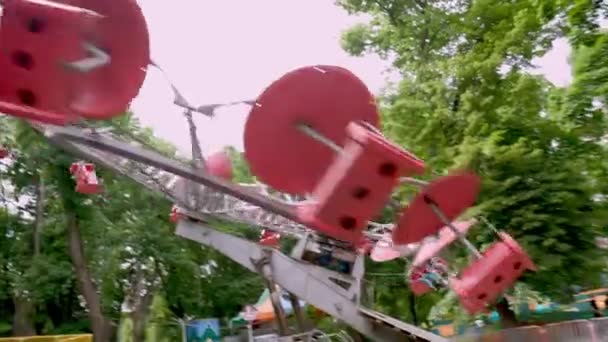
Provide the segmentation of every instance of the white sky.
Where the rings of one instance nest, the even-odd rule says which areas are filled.
[[[348,68],[362,79],[374,93],[378,93],[385,85],[390,74],[386,72],[388,64],[375,56],[350,57],[340,47],[341,31],[364,19],[349,16],[331,0],[260,0],[254,1],[220,0],[175,0],[171,3],[157,0],[139,0],[149,26],[153,61],[161,65],[192,104],[197,105],[253,99],[274,80],[291,70],[304,65],[319,64],[332,64]],[[133,101],[132,108],[144,125],[152,127],[156,135],[175,144],[182,153],[190,156],[190,146],[186,123],[180,108],[172,104],[173,95],[159,70],[150,69],[140,95]],[[242,151],[242,133],[249,107],[242,105],[219,109],[215,118],[211,119],[201,116],[197,118],[199,137],[205,154],[216,151],[227,145],[231,145]],[[570,49],[565,41],[558,41],[550,53],[537,62],[548,79],[559,85],[566,85],[571,79],[567,58]]]

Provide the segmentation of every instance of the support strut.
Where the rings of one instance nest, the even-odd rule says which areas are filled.
[[[273,279],[279,286],[314,306],[349,325],[366,336],[376,341],[389,342],[399,342],[407,340],[408,336],[414,336],[423,341],[448,341],[443,338],[413,325],[405,323],[367,308],[360,308],[348,295],[348,291],[331,281],[333,274],[317,266],[293,259],[277,250],[267,248],[241,238],[217,231],[203,224],[181,219],[176,230],[177,235],[216,249],[233,260],[252,271],[256,272],[258,268],[252,260],[258,260],[265,256],[272,271]],[[358,283],[352,278],[353,285]]]
[[[414,326],[358,305],[360,278],[364,270],[357,267],[356,278],[336,273],[292,258],[276,250],[266,248],[252,242],[227,234],[216,231],[205,225],[181,219],[175,234],[214,248],[253,272],[258,271],[252,260],[258,260],[266,255],[268,266],[272,273],[272,280],[287,291],[351,326],[356,330],[376,341],[404,341],[411,336],[423,341],[448,341],[446,339]],[[293,213],[289,205],[250,191],[244,191],[242,186],[227,183],[212,176],[194,172],[190,167],[158,154],[116,139],[105,134],[91,134],[74,127],[61,127],[42,125],[32,126],[43,133],[55,144],[68,151],[98,163],[132,179],[153,191],[159,192],[175,202],[180,204],[180,194],[176,194],[167,184],[170,180],[165,179],[166,175],[154,170],[159,169],[209,187],[211,192],[227,198],[231,195],[282,216],[293,219]],[[333,279],[338,279],[351,285],[346,288],[339,286]],[[308,230],[303,229],[297,236],[304,236]],[[141,169],[146,166],[140,164],[146,164],[152,173]],[[202,215],[204,220],[205,213],[196,212],[196,215]],[[214,191],[221,191],[229,195],[219,194]],[[280,231],[280,227],[270,227]]]

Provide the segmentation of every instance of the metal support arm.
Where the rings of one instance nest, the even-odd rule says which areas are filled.
[[[319,267],[293,259],[277,250],[267,248],[246,240],[224,233],[215,230],[202,224],[182,219],[178,224],[175,234],[214,248],[238,263],[253,271],[257,270],[253,260],[258,260],[266,256],[275,282],[284,289],[334,317],[345,322],[361,333],[376,341],[405,341],[408,333],[426,341],[448,341],[443,338],[417,327],[380,314],[368,309],[359,310],[357,304],[348,298],[347,291],[342,289],[326,278],[311,276],[318,273]],[[374,321],[381,321],[386,324],[375,325]]]

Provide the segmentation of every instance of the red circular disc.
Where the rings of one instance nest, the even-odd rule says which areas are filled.
[[[416,197],[409,207],[406,208],[393,232],[393,240],[395,244],[402,244],[413,243],[421,240],[427,236],[436,233],[445,225],[433,211],[428,203],[429,200],[435,203],[443,213],[448,220],[452,221],[467,209],[473,205],[480,190],[480,180],[478,176],[469,172],[455,174],[439,178],[431,183],[421,192]]]
[[[297,125],[306,124],[338,145],[342,145],[346,138],[346,127],[350,121],[364,121],[374,126],[378,126],[378,115],[374,97],[360,79],[346,69],[334,66],[308,66],[290,72],[272,84],[260,95],[252,109],[245,126],[244,138],[245,154],[253,173],[263,182],[278,190],[293,194],[311,193],[335,156],[334,151],[300,131]]]
[[[104,17],[89,30],[84,30],[83,39],[93,44],[111,56],[111,63],[87,73],[74,72],[72,79],[73,95],[70,107],[84,117],[92,119],[108,119],[124,113],[132,99],[137,95],[146,75],[146,68],[150,62],[149,35],[144,15],[135,0],[61,0],[60,2],[88,9],[100,14]]]

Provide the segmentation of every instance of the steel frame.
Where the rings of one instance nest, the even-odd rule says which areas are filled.
[[[261,273],[266,279],[276,283],[291,294],[319,308],[332,316],[345,322],[364,335],[378,341],[404,341],[408,336],[424,341],[448,341],[446,339],[415,326],[360,306],[360,293],[364,270],[363,256],[357,256],[351,276],[341,274],[302,261],[298,259],[310,241],[311,231],[304,228],[294,234],[293,230],[286,231],[301,238],[290,257],[279,251],[213,229],[204,223],[210,216],[222,218],[214,212],[195,212],[183,190],[175,189],[175,175],[208,188],[207,194],[226,195],[242,200],[276,215],[284,217],[286,223],[297,221],[297,217],[289,204],[264,195],[242,186],[229,183],[213,176],[197,172],[190,167],[157,153],[111,137],[104,133],[87,132],[76,127],[66,127],[32,124],[34,128],[41,132],[53,143],[69,152],[91,160],[132,179],[150,189],[185,207],[186,216],[195,217],[197,222],[187,219],[179,221],[175,234],[215,249],[252,271]],[[168,172],[173,175],[143,171],[140,166],[134,174],[133,161]],[[349,286],[339,286],[336,280]],[[269,228],[279,230],[277,226]]]
[[[350,285],[349,289],[345,289],[334,282],[335,272],[328,271],[322,268],[290,257],[275,249],[264,247],[252,242],[213,229],[205,224],[188,220],[182,220],[177,224],[176,235],[183,237],[213,248],[252,271],[258,272],[261,263],[266,269],[265,273],[284,289],[332,316],[345,322],[364,335],[377,341],[390,342],[404,341],[409,334],[425,341],[448,341],[443,338],[418,327],[400,321],[370,309],[360,307],[358,303],[360,284],[360,277],[357,273],[363,274],[363,267],[362,256],[354,272],[354,277],[343,276],[340,280],[348,281]],[[383,324],[375,324],[376,320]]]

